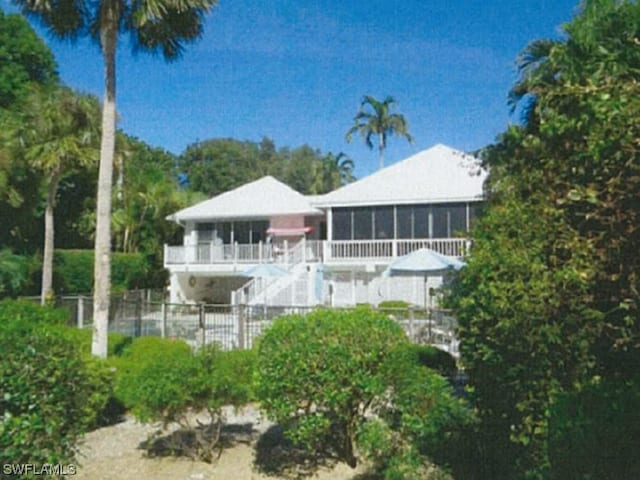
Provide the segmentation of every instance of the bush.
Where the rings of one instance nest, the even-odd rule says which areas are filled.
[[[450,379],[454,377],[457,372],[457,367],[455,358],[445,351],[429,345],[422,345],[412,344],[406,347],[405,355],[409,356],[410,361],[415,364],[428,368],[435,371],[441,375]]]
[[[224,405],[242,406],[252,400],[252,381],[254,361],[254,353],[250,351],[223,352],[212,346],[203,348],[194,354],[185,342],[144,337],[135,340],[115,362],[118,369],[116,392],[119,399],[143,422],[161,422],[164,429],[172,422],[176,422],[182,430],[181,434],[168,437],[165,445],[172,451],[210,462],[214,459],[214,453],[224,421],[222,409]],[[153,448],[154,442],[148,441],[147,445]]]
[[[355,448],[356,434],[361,425],[366,422],[366,414],[376,411],[385,400],[386,386],[383,380],[383,365],[393,347],[409,342],[401,327],[381,314],[363,308],[350,311],[320,310],[304,316],[289,316],[278,319],[265,333],[258,346],[258,376],[257,396],[268,416],[283,426],[288,437],[296,443],[311,451],[336,456],[354,467],[357,463]]]
[[[68,294],[87,293],[91,291],[93,283],[94,251],[90,250],[56,250],[54,254],[54,284],[56,292],[60,294]],[[146,278],[148,267],[145,257],[141,254],[112,253],[112,288],[115,292],[130,289],[142,288],[146,286]]]
[[[3,420],[0,424],[0,463],[6,464],[27,463],[61,463],[73,461],[79,436],[95,424],[110,395],[112,374],[105,364],[97,360],[89,360],[80,351],[75,342],[65,335],[69,329],[59,326],[61,311],[20,302],[1,302],[0,307],[0,404]]]
[[[24,293],[29,283],[31,271],[33,268],[33,262],[30,257],[22,256],[13,254],[9,249],[3,248],[0,252],[0,296],[7,296],[14,297]]]
[[[43,307],[33,302],[24,300],[12,300],[6,299],[0,302],[0,331],[6,332],[10,330],[13,331],[28,331],[35,328],[57,326],[64,326],[68,319],[68,315],[65,310],[56,308]]]
[[[377,418],[363,426],[359,433],[359,445],[385,479],[452,478],[446,473],[451,462],[461,460],[451,453],[459,452],[458,445],[465,429],[471,424],[472,414],[462,400],[455,398],[451,385],[444,377],[426,366],[420,354],[431,353],[430,349],[413,345],[404,345],[392,351],[384,366],[384,382],[389,388],[390,394],[387,401],[378,412]]]
[[[637,451],[640,440],[640,377],[633,381],[610,380],[606,381],[598,379],[576,391],[563,394],[555,401],[551,410],[549,447],[551,464],[551,478],[567,480],[640,478],[640,458]]]

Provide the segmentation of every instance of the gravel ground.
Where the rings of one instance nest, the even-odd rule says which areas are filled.
[[[77,480],[142,480],[146,479],[169,480],[227,480],[259,480],[296,477],[288,470],[283,470],[280,458],[291,458],[291,450],[284,446],[278,428],[261,418],[259,412],[252,406],[239,411],[227,410],[226,444],[219,459],[213,465],[180,457],[148,457],[140,446],[158,427],[141,424],[130,418],[120,423],[93,431],[86,435],[78,457]],[[353,470],[344,464],[323,465],[310,477],[316,480],[351,480],[366,478],[359,469]]]

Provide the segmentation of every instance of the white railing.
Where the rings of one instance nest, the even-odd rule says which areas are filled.
[[[469,239],[459,238],[443,238],[441,239],[425,239],[403,240],[397,240],[397,256],[403,256],[422,248],[429,248],[441,254],[449,256],[462,257],[468,252],[470,245]]]
[[[355,259],[364,258],[383,259],[395,257],[393,249],[394,240],[360,240],[350,241],[333,241],[329,242],[329,247],[328,251],[330,259]]]
[[[201,265],[225,263],[268,263],[274,261],[274,249],[272,244],[261,243],[255,244],[228,244],[222,245],[211,243],[206,244],[179,246],[165,246],[165,265],[197,264]]]
[[[371,240],[327,241],[324,256],[325,262],[338,261],[346,261],[362,259],[373,259],[386,260],[406,255],[421,248],[429,248],[445,255],[459,257],[463,257],[469,249],[469,240],[461,238],[448,238],[444,239],[415,239]]]
[[[278,263],[289,268],[301,262],[329,262],[351,261],[362,259],[388,260],[405,255],[422,248],[429,248],[445,255],[462,257],[468,252],[470,244],[469,239],[459,238],[444,238],[438,239],[353,240],[337,241],[326,241],[304,240],[289,245],[286,241],[275,245],[270,243],[214,245],[213,243],[190,246],[165,246],[165,265],[199,264],[204,265],[212,264],[259,263]]]

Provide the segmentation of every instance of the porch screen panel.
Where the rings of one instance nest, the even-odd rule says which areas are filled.
[[[266,231],[269,227],[269,221],[252,221],[251,224],[251,243],[256,244],[260,242],[264,242],[266,238]]]
[[[351,240],[351,210],[346,208],[337,208],[332,210],[332,217],[333,239],[338,240]]]
[[[394,236],[393,213],[393,207],[378,207],[374,209],[374,239],[392,239]]]
[[[396,209],[396,219],[397,237],[401,239],[408,239],[413,238],[412,223],[412,206],[398,206]]]
[[[449,227],[448,236],[451,237],[463,235],[467,231],[466,218],[466,204],[458,203],[460,204],[453,204],[449,205]]]
[[[413,229],[413,238],[421,239],[424,238],[429,238],[429,207],[426,205],[415,205],[413,208],[414,228]]]
[[[212,241],[214,236],[215,224],[213,223],[200,223],[196,225],[196,229],[198,233],[198,243],[207,243]]]
[[[240,244],[250,244],[250,222],[243,221],[245,222],[234,222],[234,241]]]
[[[224,244],[232,244],[232,230],[233,230],[231,222],[224,222],[219,224],[218,225],[218,234],[222,239]]]
[[[482,210],[482,205],[479,201],[474,203],[470,203],[469,206],[469,224],[470,228],[473,228],[478,218],[481,214]]]
[[[373,238],[372,223],[372,209],[368,207],[353,208],[353,238],[357,240],[368,240]]]
[[[448,223],[448,209],[447,205],[433,205],[431,209],[432,215],[432,238],[449,238]]]

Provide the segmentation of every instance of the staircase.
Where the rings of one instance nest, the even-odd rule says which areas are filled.
[[[233,304],[279,306],[286,305],[305,306],[317,304],[313,289],[317,266],[313,264],[308,264],[305,257],[306,241],[302,240],[287,250],[286,258],[280,263],[275,263],[287,270],[288,275],[277,277],[257,277],[253,278],[233,293],[232,300]]]

